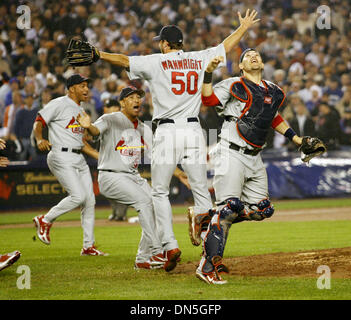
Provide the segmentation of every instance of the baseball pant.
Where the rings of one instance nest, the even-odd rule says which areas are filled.
[[[123,172],[115,172],[99,171],[98,180],[101,194],[110,200],[119,203],[132,206],[139,212],[139,221],[142,228],[142,235],[140,240],[136,259],[136,263],[140,263],[145,262],[152,256],[163,252],[156,228],[153,205],[151,195],[151,189],[147,181],[138,174],[127,173]]]
[[[268,183],[266,170],[263,163],[260,155],[253,156],[244,154],[229,148],[225,142],[220,142],[213,151],[210,156],[212,161],[214,161],[214,173],[213,186],[215,191],[216,203],[220,204],[229,198],[235,197],[246,203],[255,204],[268,197]]]
[[[55,176],[64,189],[68,192],[68,196],[61,200],[56,206],[52,207],[45,217],[47,221],[52,222],[60,216],[81,206],[81,220],[83,231],[83,247],[86,248],[90,247],[94,244],[95,238],[94,240],[95,204],[95,198],[90,170],[82,154],[78,154],[70,152],[64,152],[52,149],[47,156],[47,162],[50,170]]]
[[[187,122],[187,119],[178,119],[173,123],[166,123],[158,126],[154,136],[152,152],[151,170],[152,184],[152,198],[155,210],[157,228],[158,228],[162,245],[165,251],[171,250],[179,247],[173,231],[173,221],[172,210],[169,198],[169,188],[171,179],[177,164],[180,164],[187,175],[194,199],[194,209],[195,213],[203,213],[209,210],[212,206],[211,196],[208,190],[207,181],[207,153],[205,141],[201,126],[198,122]]]
[[[214,175],[213,186],[215,191],[216,201],[219,210],[223,208],[226,200],[230,198],[239,198],[244,204],[246,212],[252,211],[249,205],[256,205],[262,200],[268,198],[268,184],[266,171],[260,155],[252,156],[244,154],[229,148],[227,143],[221,141],[211,152],[210,157],[214,164]],[[215,250],[219,248],[217,240],[223,241],[222,254],[218,251],[217,255],[223,255],[224,248],[226,244],[226,237],[220,239],[217,235],[213,236],[212,240],[208,240],[210,225],[204,241],[204,248],[207,243],[207,250]],[[198,266],[198,270],[207,272],[213,269],[212,263],[208,260],[208,256],[203,255]],[[212,223],[218,223],[219,219],[217,212],[212,219]],[[231,226],[232,222],[228,222],[226,230],[222,228],[223,232],[228,232]]]

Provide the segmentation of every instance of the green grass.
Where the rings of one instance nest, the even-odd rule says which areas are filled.
[[[280,210],[307,209],[314,208],[328,208],[347,207],[351,207],[351,198],[342,198],[340,199],[319,199],[297,200],[287,200],[273,201],[276,212]],[[0,212],[0,225],[11,224],[31,223],[34,216],[46,212],[43,210],[37,210],[39,211],[27,212]],[[60,217],[57,221],[73,221],[80,220],[80,210],[75,210]],[[111,211],[110,207],[109,208],[96,210],[96,219],[107,219]],[[173,206],[173,215],[184,215],[186,211],[186,208],[181,206]],[[132,208],[128,208],[128,217],[136,216],[137,212]]]
[[[277,201],[272,200],[276,209],[278,210],[307,209],[328,208],[347,207],[351,207],[351,198],[335,198],[327,199],[329,198],[325,198],[321,199],[287,200],[275,200]]]
[[[82,231],[80,227],[53,227],[51,232],[52,244],[47,246],[38,241],[33,241],[34,228],[12,228],[0,230],[0,252],[9,252],[17,249],[22,252],[22,257],[15,265],[0,272],[0,299],[56,299],[61,300],[84,299],[145,300],[199,300],[255,299],[347,299],[351,299],[351,279],[331,279],[331,290],[320,290],[315,286],[319,274],[314,278],[292,278],[288,277],[272,278],[252,277],[224,276],[229,281],[227,285],[212,288],[197,279],[194,274],[167,273],[162,270],[148,270],[134,271],[133,266],[141,231],[140,225],[129,225],[121,227],[115,224],[107,227],[96,227],[95,232],[97,243],[102,250],[111,253],[106,257],[83,257],[79,255],[82,245]],[[246,256],[276,252],[292,252],[296,251],[351,246],[351,221],[309,221],[307,222],[248,222],[232,225],[224,257]],[[182,263],[198,261],[201,248],[192,246],[187,234],[187,225],[175,223],[174,228],[182,253]],[[31,272],[31,290],[17,290],[16,282],[19,275],[16,271],[19,265],[29,265]],[[101,215],[106,218],[105,212]]]

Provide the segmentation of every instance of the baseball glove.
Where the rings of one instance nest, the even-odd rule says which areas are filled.
[[[99,60],[100,57],[99,52],[95,47],[88,43],[88,42],[76,39],[71,39],[69,43],[68,47],[66,51],[66,56],[68,63],[72,66],[87,66]]]
[[[311,159],[324,153],[327,149],[323,141],[318,138],[314,137],[304,136],[302,139],[302,143],[299,149],[302,152],[301,159],[304,162],[309,162]]]

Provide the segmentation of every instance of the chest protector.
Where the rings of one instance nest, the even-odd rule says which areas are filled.
[[[241,77],[239,81],[233,83],[230,89],[231,94],[237,99],[242,102],[246,102],[241,114],[241,115],[237,121],[237,130],[241,138],[245,140],[247,143],[256,148],[260,148],[265,144],[267,135],[273,120],[279,108],[283,103],[285,98],[285,95],[281,88],[274,84],[268,83],[266,81],[262,80],[264,87],[258,85],[251,81]]]

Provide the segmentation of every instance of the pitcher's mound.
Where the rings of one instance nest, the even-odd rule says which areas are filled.
[[[287,253],[278,253],[240,257],[228,258],[223,258],[224,264],[230,269],[230,275],[237,276],[251,276],[274,277],[317,277],[322,274],[317,272],[318,266],[328,266],[331,272],[331,278],[351,278],[351,246],[344,248],[339,248],[320,250],[306,251]],[[197,266],[198,262],[189,262],[179,264],[173,273],[194,273]],[[325,269],[319,271],[325,273]]]

